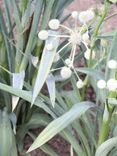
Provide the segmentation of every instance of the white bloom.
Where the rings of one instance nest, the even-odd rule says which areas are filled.
[[[56,30],[59,28],[60,22],[58,19],[53,19],[49,21],[49,26],[51,29]]]
[[[93,19],[95,16],[94,12],[91,10],[87,10],[87,12],[86,10],[89,21]]]
[[[59,54],[56,54],[54,58],[54,62],[57,62],[60,58]]]
[[[69,43],[70,41],[73,45],[78,44],[78,46],[81,42],[81,38],[82,40],[81,34],[77,32],[72,32],[70,36]]]
[[[44,30],[42,30],[38,33],[38,37],[42,40],[46,40],[48,37],[49,36],[48,31]]]
[[[84,84],[84,82],[80,79],[79,79],[76,84],[76,85],[79,89],[83,88]]]
[[[97,83],[97,87],[100,89],[104,89],[106,86],[106,81],[104,80],[99,80]]]
[[[72,71],[70,70],[71,69],[65,66],[61,69],[60,73],[62,78],[67,79],[71,77]]]
[[[65,61],[65,63],[69,66],[71,63],[71,61],[68,57]]]
[[[88,33],[84,33],[82,36],[83,41],[85,42],[89,42],[89,37]]]
[[[107,82],[107,88],[111,91],[115,91],[117,88],[117,80],[113,79],[109,79]]]
[[[109,60],[108,65],[107,63],[108,67],[108,68],[112,69],[116,69],[117,67],[117,62],[114,60]]]
[[[52,51],[54,47],[52,43],[48,43],[46,46],[46,48],[48,51]]]
[[[93,19],[95,15],[93,11],[92,10],[88,10],[86,11],[82,11],[79,15],[79,21],[84,24],[85,23],[86,23]]]
[[[90,49],[86,49],[88,50],[84,53],[84,57],[88,60],[90,59],[90,55],[91,51]],[[95,52],[93,50],[92,55],[92,59],[96,58],[95,57]]]
[[[78,12],[77,11],[73,11],[71,14],[72,18],[77,19],[78,17]]]

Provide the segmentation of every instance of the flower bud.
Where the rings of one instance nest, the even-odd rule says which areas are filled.
[[[76,85],[79,89],[83,88],[84,84],[84,82],[80,79],[79,79],[76,84]]]
[[[106,87],[106,83],[105,80],[99,80],[97,83],[97,87],[100,89],[104,89]]]
[[[71,77],[72,71],[70,70],[71,69],[65,66],[61,69],[60,73],[61,77],[65,79],[67,79]]]
[[[42,30],[38,33],[38,37],[42,40],[46,40],[47,39],[49,34],[48,35],[48,31],[44,30]]]
[[[117,80],[113,79],[109,79],[107,82],[107,88],[111,91],[115,91],[117,88]]]
[[[108,68],[112,69],[116,69],[117,67],[117,61],[113,60],[109,60],[108,64],[107,62]]]
[[[53,19],[49,21],[49,26],[51,29],[56,30],[59,28],[60,22],[58,19]]]

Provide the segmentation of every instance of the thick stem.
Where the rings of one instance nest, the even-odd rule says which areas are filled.
[[[98,146],[102,144],[108,137],[109,135],[110,125],[112,114],[112,112],[110,112],[108,118],[108,120],[106,121],[103,120],[101,130],[99,135]]]
[[[105,103],[105,111],[104,111],[102,124],[101,131],[100,130],[99,136],[98,145],[102,144],[106,139],[107,141],[107,139],[109,135],[110,125],[114,109],[115,109],[115,106],[111,104],[108,104],[108,101],[106,105]],[[116,98],[117,94],[115,91],[111,91],[109,94],[108,98]],[[106,111],[106,115],[105,117],[105,113]]]
[[[92,36],[91,46],[90,57],[88,64],[88,67],[91,67],[92,63],[92,56],[93,50],[95,46],[96,38],[100,29],[101,26],[107,14],[107,12],[109,4],[106,0],[105,5],[105,7],[102,13],[102,17],[100,18],[99,23],[98,23],[96,28]]]

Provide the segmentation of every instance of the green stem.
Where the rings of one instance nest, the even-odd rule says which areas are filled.
[[[107,107],[104,108],[107,109],[106,112],[106,120],[104,116],[105,116],[105,112],[104,111],[102,125],[101,130],[99,134],[99,136],[98,145],[102,144],[106,139],[107,141],[107,139],[109,135],[110,125],[113,113],[113,112],[115,108],[115,106],[111,104],[107,104]],[[108,99],[109,98],[116,98],[116,92],[112,91],[109,93]]]
[[[108,137],[110,128],[110,124],[112,116],[112,112],[113,111],[109,112],[109,116],[107,121],[104,121],[103,119],[101,130],[99,136],[98,145],[101,145]]]
[[[107,12],[109,4],[106,0],[105,5],[105,7],[102,13],[102,17],[101,17],[97,26],[92,36],[91,47],[90,54],[90,58],[88,63],[88,67],[91,67],[92,65],[92,56],[93,50],[95,46],[96,39],[101,26],[107,14]]]
[[[96,39],[99,32],[101,26],[107,14],[108,6],[109,8],[109,3],[106,1],[108,0],[106,0],[105,5],[105,7],[102,13],[102,17],[101,17],[97,26],[92,36],[91,44],[90,57],[88,62],[88,66],[89,68],[92,67],[92,58],[93,50],[95,46]],[[86,87],[85,87],[83,92],[85,92],[85,90],[87,87],[89,80],[89,76],[87,75],[84,81]]]

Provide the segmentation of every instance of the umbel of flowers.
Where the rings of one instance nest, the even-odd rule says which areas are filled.
[[[70,28],[60,23],[61,22],[57,19],[53,19],[49,21],[49,28],[55,31],[62,30],[62,34],[61,32],[60,35],[55,35],[51,34],[46,30],[41,30],[38,34],[39,39],[44,40],[48,39],[49,36],[57,37],[67,39],[68,42],[59,50],[58,51],[55,57],[57,57],[54,59],[58,61],[60,59],[59,55],[67,46],[71,46],[71,50],[70,54],[67,59],[63,60],[65,66],[63,66],[60,70],[60,74],[63,79],[67,79],[71,77],[73,71],[77,77],[78,80],[76,84],[78,88],[82,88],[84,85],[84,83],[78,75],[74,67],[74,61],[77,48],[78,47],[83,43],[86,49],[86,50],[84,53],[84,58],[87,60],[91,59],[90,58],[90,39],[88,27],[88,22],[92,20],[95,16],[95,14],[92,9],[84,11],[83,11],[79,13],[77,11],[73,11],[71,14],[71,16],[74,20],[74,27],[72,28]],[[46,47],[48,51],[49,51],[53,50],[54,46],[52,43],[49,43]],[[92,55],[92,59],[95,58],[95,52],[93,51]],[[65,34],[63,30],[67,31],[67,34],[66,32]],[[78,26],[78,21],[80,24],[80,26]]]

